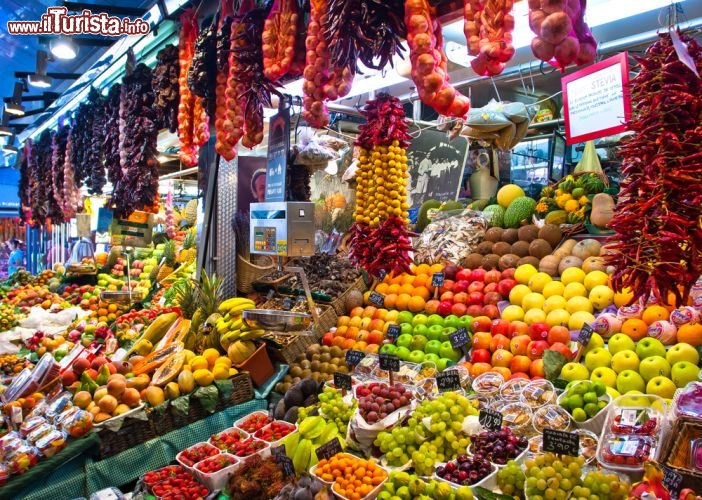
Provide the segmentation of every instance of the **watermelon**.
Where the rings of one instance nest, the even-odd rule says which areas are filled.
[[[515,199],[507,208],[504,215],[504,227],[509,228],[518,228],[521,222],[525,220],[530,221],[534,213],[536,206],[536,201],[528,197],[524,196]]]
[[[495,204],[487,206],[483,211],[484,216],[488,219],[488,227],[503,227],[503,223],[505,211],[500,205]]]

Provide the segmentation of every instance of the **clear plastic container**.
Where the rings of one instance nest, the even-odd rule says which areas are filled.
[[[659,437],[666,423],[667,405],[663,399],[654,395],[625,395],[619,397],[612,402],[607,416],[606,431],[615,434],[632,434]]]
[[[63,449],[67,443],[67,436],[65,432],[55,429],[47,434],[43,435],[40,439],[36,441],[35,445],[45,457],[50,458]]]
[[[72,406],[72,396],[69,392],[65,392],[60,394],[52,401],[50,403],[46,411],[45,415],[48,420],[55,424],[57,424],[56,420],[65,410]]]
[[[68,433],[72,438],[80,438],[89,432],[93,427],[93,416],[90,412],[83,410],[78,410],[61,421],[61,429]]]
[[[674,410],[676,416],[683,416],[695,418],[702,418],[702,383],[698,382],[689,383],[685,388],[678,390],[674,399]],[[700,380],[702,380],[702,369],[700,372]]]
[[[522,378],[516,378],[505,381],[502,385],[500,389],[500,397],[504,400],[510,402],[514,402],[519,401],[521,393],[530,382],[529,380]]]
[[[6,464],[11,474],[22,474],[35,465],[39,461],[40,454],[38,449],[28,444],[22,444],[7,455]]]
[[[496,484],[496,476],[499,469],[495,464],[491,464],[491,472],[487,475],[475,483],[467,486],[470,486],[471,488],[482,487],[488,489],[493,489]],[[443,478],[439,476],[435,473],[430,477],[437,481],[446,483],[450,485],[456,489],[464,485],[462,485],[449,480]],[[437,463],[436,469],[440,466],[445,466],[445,463]]]
[[[19,433],[22,438],[27,438],[31,433],[31,432],[40,427],[48,424],[47,420],[43,417],[39,416],[35,416],[27,419],[20,425]]]
[[[643,464],[648,460],[655,460],[657,457],[658,448],[656,440],[648,436],[638,435],[627,435],[607,433],[600,441],[597,452],[597,457],[598,461],[607,467],[617,471],[630,472],[643,470]]]
[[[499,393],[502,385],[505,381],[503,376],[501,374],[494,372],[488,372],[480,375],[473,380],[472,387],[476,394],[488,397],[494,397]]]
[[[144,484],[147,488],[147,491],[151,492],[154,485],[159,483],[169,477],[173,477],[179,474],[186,473],[189,469],[184,467],[181,465],[170,465],[154,471],[148,472],[143,477]]]
[[[399,371],[393,374],[393,379],[394,383],[399,383],[407,385],[411,385],[420,372],[420,365],[413,363],[409,363],[401,361]],[[380,363],[374,368],[372,375],[373,377],[381,381],[389,381],[389,375],[388,371],[382,370],[380,368]]]
[[[581,429],[573,431],[579,435],[579,454],[584,457],[586,461],[586,465],[590,465],[596,460],[598,441],[597,435],[589,431]],[[543,435],[538,435],[533,437],[529,440],[528,453],[529,456],[534,456],[543,453]]]
[[[241,443],[247,444],[251,444],[253,448],[246,450],[239,450],[241,451],[232,450],[228,451],[239,458],[245,458],[251,456],[255,454],[259,454],[263,458],[267,458],[270,454],[270,444],[264,441],[257,439],[253,437],[249,437]]]
[[[546,380],[542,380],[538,379],[530,382],[523,389],[520,395],[519,400],[534,410],[542,407],[546,405],[555,403],[557,398],[556,390],[552,383]]]
[[[694,470],[702,471],[702,438],[698,438],[691,441],[691,450],[689,467]]]
[[[353,371],[353,375],[361,379],[366,379],[370,378],[373,371],[378,364],[379,360],[378,356],[374,354],[367,354],[356,366]]]
[[[272,422],[254,433],[254,437],[269,443],[272,448],[274,448],[281,445],[283,440],[290,434],[296,432],[297,428],[297,424],[293,424],[283,421],[277,420]],[[264,437],[267,432],[271,429],[273,425],[282,426],[285,430],[285,434],[282,436],[276,439],[269,440]]]
[[[598,397],[598,405],[600,401],[605,402],[605,406],[601,409],[592,417],[580,422],[576,421],[572,417],[572,411],[568,413],[571,415],[572,422],[572,426],[579,429],[583,429],[598,433],[602,430],[609,411],[609,406],[612,400],[611,396],[606,392]],[[587,381],[579,381],[572,385],[569,390],[559,395],[557,402],[561,407],[567,398],[574,394],[570,390]]]
[[[0,486],[2,486],[7,483],[11,475],[11,474],[8,467],[2,463],[0,463]]]
[[[219,490],[228,483],[229,479],[235,472],[239,465],[239,459],[233,455],[225,452],[209,458],[199,462],[195,465],[193,471],[198,480],[212,491]],[[213,472],[206,472],[202,469],[212,463],[219,464],[220,469]]]
[[[16,449],[25,444],[18,432],[14,431],[11,431],[6,434],[0,438],[0,462],[4,462],[8,456]]]
[[[249,434],[236,427],[232,427],[210,437],[208,442],[223,452],[228,452],[231,448],[232,450],[235,443],[242,441],[251,436]]]
[[[26,439],[29,444],[35,446],[38,441],[43,437],[57,429],[48,423],[45,423],[36,427],[27,435]]]
[[[248,434],[252,434],[259,429],[271,422],[270,414],[266,411],[255,411],[250,414],[245,416],[234,422],[234,426],[242,430]]]
[[[532,423],[534,430],[538,433],[543,433],[544,428],[549,428],[561,431],[569,431],[571,428],[571,420],[570,416],[566,410],[557,405],[552,404],[541,407],[534,412]]]
[[[200,442],[182,451],[176,455],[176,461],[186,469],[191,471],[195,464],[200,461],[220,453],[219,449],[207,442]]]

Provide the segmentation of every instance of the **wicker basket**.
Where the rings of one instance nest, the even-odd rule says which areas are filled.
[[[677,421],[670,433],[661,455],[661,463],[673,469],[683,476],[683,486],[698,485],[702,483],[702,471],[694,469],[690,465],[690,460],[692,452],[691,445],[691,441],[695,439],[702,438],[702,423],[698,420],[681,418]]]
[[[237,289],[244,293],[249,293],[254,292],[253,283],[273,270],[275,263],[273,258],[268,256],[261,256],[262,262],[267,262],[267,264],[259,265],[253,263],[238,254],[237,254],[236,277],[237,285]]]
[[[338,316],[342,316],[347,314],[345,306],[346,299],[350,292],[354,291],[358,291],[362,293],[368,289],[363,277],[359,277],[342,295],[337,298],[332,302],[332,306],[336,312]]]
[[[119,430],[114,432],[108,429],[99,430],[100,443],[99,458],[101,460],[115,455],[154,438],[159,435],[158,430],[160,431],[161,421],[155,426],[150,413],[148,420],[127,419]]]
[[[316,333],[310,332],[305,332],[295,335],[280,335],[273,332],[265,334],[264,338],[267,338],[273,342],[279,344],[285,343],[282,347],[278,348],[268,343],[267,349],[270,356],[273,360],[288,364],[292,363],[302,354],[306,353],[308,347],[318,342],[319,337]]]
[[[317,323],[314,327],[318,335],[320,336],[329,331],[333,327],[337,325],[338,317],[337,312],[332,306],[318,305],[318,309],[320,310],[319,318]]]

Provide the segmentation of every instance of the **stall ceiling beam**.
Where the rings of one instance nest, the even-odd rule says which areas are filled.
[[[27,111],[22,115],[21,116],[17,115],[9,118],[9,121],[18,120],[31,116],[41,114],[46,112],[44,108],[37,108],[39,109],[35,109]]]
[[[93,12],[104,12],[109,15],[122,16],[142,16],[148,10],[141,8],[137,8],[123,7],[111,5],[94,4],[90,3],[76,2],[64,1],[63,4],[70,12],[80,12],[84,10],[90,10]]]
[[[41,95],[23,95],[21,98],[21,102],[25,102],[44,101],[48,100],[51,101],[55,100],[61,94],[53,92],[46,92]],[[13,102],[13,97],[5,97],[4,100],[5,103],[9,103]]]
[[[63,80],[75,80],[83,76],[79,73],[71,73],[51,72],[47,72],[46,76],[54,79]],[[36,73],[33,71],[19,71],[14,73],[15,78],[26,78]]]
[[[72,36],[71,41],[79,46],[104,47],[109,47],[115,42],[115,38],[87,37],[82,37]],[[46,35],[38,36],[39,43],[45,45],[49,45],[51,41],[59,38],[59,36]]]

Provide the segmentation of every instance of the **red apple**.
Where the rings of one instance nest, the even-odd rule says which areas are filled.
[[[483,282],[479,281],[472,281],[468,287],[468,292],[483,292],[485,285]]]
[[[484,269],[480,268],[479,269],[475,269],[471,271],[471,281],[479,281],[484,283],[485,282],[485,278],[486,272]]]
[[[512,373],[520,372],[525,374],[529,373],[532,361],[526,356],[522,355],[515,355],[512,359],[510,363],[509,367]]]
[[[442,300],[439,304],[437,308],[437,313],[442,316],[447,316],[451,314],[452,304],[453,306],[452,302]]]
[[[453,280],[445,279],[443,284],[439,291],[442,293],[448,291],[452,291],[455,284]]]
[[[519,321],[511,321],[510,324],[509,336],[513,338],[513,337],[521,335],[525,335],[529,336],[529,326],[525,322]]]
[[[508,321],[500,319],[494,319],[491,324],[491,329],[490,331],[493,336],[500,334],[504,336],[509,338],[510,323]]]
[[[489,350],[485,349],[473,349],[471,353],[470,362],[475,363],[480,362],[489,363],[491,359],[491,354]]]
[[[550,327],[549,325],[543,322],[532,323],[529,327],[529,333],[533,341],[545,341],[547,340]]]
[[[452,305],[451,312],[453,314],[460,317],[466,315],[467,311],[467,307],[464,303],[458,302],[457,302]]]
[[[454,301],[454,293],[451,291],[445,291],[447,292],[443,292],[440,296],[440,300],[443,302],[448,302],[453,303]]]
[[[461,293],[455,293],[453,297],[453,299],[454,303],[458,303],[465,304],[468,302],[469,296],[468,294],[464,292],[459,292]]]
[[[517,335],[511,339],[510,344],[510,349],[513,354],[525,356],[528,352],[528,346],[532,339],[527,335]]]
[[[459,269],[456,265],[452,264],[449,264],[444,267],[443,272],[445,276],[445,279],[455,280],[456,273],[457,273]]]
[[[474,317],[472,325],[474,334],[476,332],[490,332],[492,321],[490,317],[484,316],[478,316]]]
[[[564,344],[559,342],[556,342],[549,347],[550,350],[558,352],[565,356],[569,362],[572,358],[574,353],[570,349],[569,347]]]
[[[322,336],[322,341],[323,345],[328,346],[333,346],[334,334],[330,332],[327,333]]]
[[[484,280],[485,283],[498,283],[502,278],[502,273],[498,270],[496,268],[485,273]]]
[[[490,349],[493,353],[498,350],[506,350],[510,349],[510,339],[503,335],[499,334],[493,335],[490,345]]]
[[[484,315],[482,311],[483,308],[479,305],[470,305],[467,310],[467,314],[474,317]]]
[[[483,306],[481,310],[481,315],[487,316],[492,319],[496,319],[500,317],[500,315],[499,310],[497,306],[493,304],[490,304]]]
[[[545,376],[544,364],[543,359],[538,359],[532,361],[529,372],[532,379],[540,378],[544,378]]]
[[[488,304],[496,305],[502,300],[502,296],[500,293],[496,292],[489,292],[484,294],[484,298],[483,301],[484,305],[490,305]]]
[[[454,278],[458,281],[471,281],[471,271],[467,269],[460,269],[456,274],[456,278]]]
[[[464,280],[460,280],[455,282],[454,286],[452,291],[457,294],[458,293],[466,292],[468,290],[469,282]]]
[[[530,378],[528,373],[519,372],[515,372],[510,376],[509,380],[514,379],[520,378],[522,379],[526,379],[528,380]]]
[[[547,342],[543,340],[537,340],[529,343],[527,349],[527,355],[531,360],[537,359],[542,357],[544,351],[550,347]]]
[[[482,292],[474,291],[476,292],[471,292],[468,296],[467,304],[471,305],[483,305],[484,296]]]
[[[487,284],[486,284],[484,290],[483,288],[483,293],[487,294],[488,293],[493,292],[497,292],[497,283],[489,283]]]
[[[512,279],[502,279],[497,286],[497,291],[504,297],[508,297],[510,292],[517,284],[516,280]]]
[[[515,272],[515,268],[510,268],[503,271],[502,271],[501,275],[503,280],[506,279],[513,279],[514,277]]]

